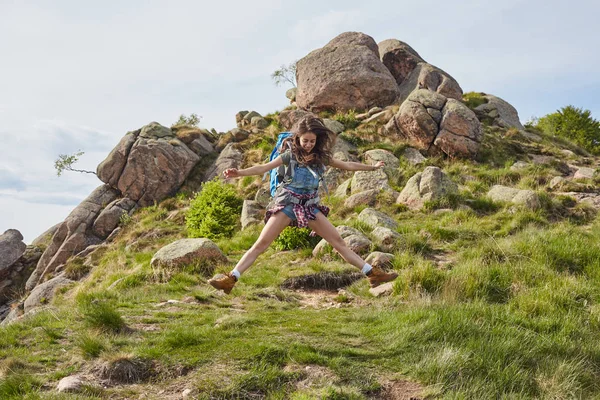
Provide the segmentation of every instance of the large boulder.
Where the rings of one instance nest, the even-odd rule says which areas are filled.
[[[236,147],[234,143],[229,143],[222,151],[212,167],[207,171],[204,180],[207,181],[211,180],[217,176],[221,177],[223,172],[224,171],[229,168],[240,168],[242,162],[243,156],[242,152]]]
[[[441,151],[452,157],[473,157],[479,149],[483,134],[480,123],[475,114],[462,103],[451,98],[449,99],[438,93],[425,89],[419,89],[412,92],[408,98],[402,104],[398,112],[386,125],[384,129],[387,135],[400,137],[405,140],[412,146],[420,150],[437,152]]]
[[[420,209],[426,201],[430,201],[438,199],[445,195],[457,193],[458,187],[440,168],[431,166],[426,168],[423,172],[419,172],[409,179],[406,185],[398,197],[396,202],[399,204],[404,204],[413,209]]]
[[[357,254],[363,254],[369,251],[372,243],[365,235],[356,229],[342,225],[335,228],[336,229],[348,247]],[[317,244],[313,250],[313,256],[317,257],[325,251],[332,249],[332,246],[324,239]]]
[[[0,283],[3,276],[11,265],[15,263],[24,253],[27,247],[27,246],[23,241],[23,236],[17,229],[9,229],[0,236]]]
[[[486,119],[491,120],[493,125],[495,125],[506,128],[516,128],[520,130],[525,130],[519,119],[517,110],[510,104],[504,100],[495,96],[488,94],[481,94],[487,101],[487,102],[478,106],[474,110],[475,113],[481,120]]]
[[[407,77],[399,87],[398,103],[401,104],[414,90],[421,89],[427,89],[439,93],[445,97],[454,99],[458,101],[462,101],[462,96],[463,92],[456,80],[448,74],[440,69],[428,63],[420,63]]]
[[[307,111],[295,109],[293,110],[284,110],[279,113],[279,122],[283,128],[289,131],[296,123],[298,121],[302,118],[307,115],[315,115]]]
[[[89,246],[100,243],[103,238],[97,236],[93,233],[92,228],[94,222],[102,210],[109,204],[118,197],[118,191],[108,185],[103,185],[94,190],[91,194],[74,209],[60,226],[54,235],[50,244],[44,252],[35,269],[29,278],[26,285],[26,290],[31,290],[40,282],[60,265],[65,263],[69,257],[80,252]]]
[[[411,72],[416,68],[419,63],[425,62],[415,50],[407,44],[395,39],[388,39],[379,43],[378,47],[380,56],[383,63],[395,78],[398,85],[401,85]]]
[[[92,231],[98,238],[106,239],[120,223],[120,221],[124,214],[129,214],[135,208],[136,204],[132,199],[125,198],[115,200],[106,206],[95,220],[92,226]]]
[[[22,293],[25,283],[35,268],[42,255],[42,249],[36,246],[31,245],[26,247],[25,251],[20,258],[15,261],[12,265],[0,271],[0,306],[13,300],[15,295]]]
[[[124,196],[133,200],[143,207],[153,204],[175,193],[184,181],[188,174],[199,160],[198,156],[179,139],[175,135],[171,130],[157,123],[153,122],[136,131],[127,133],[104,161],[100,163],[97,169],[97,175],[104,182],[119,190]]]
[[[357,219],[362,222],[363,222],[372,227],[375,228],[379,226],[384,227],[391,229],[395,229],[398,227],[398,223],[389,216],[381,212],[371,208],[366,208],[358,215]]]
[[[299,108],[314,112],[327,111],[347,111],[351,109],[366,110],[374,106],[386,106],[392,104],[398,96],[399,92],[398,85],[390,72],[379,59],[378,48],[375,42],[370,36],[357,32],[346,32],[335,38],[322,48],[315,50],[297,62],[297,91],[296,102]]]

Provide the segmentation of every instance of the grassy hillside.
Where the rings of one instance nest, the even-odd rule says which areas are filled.
[[[341,291],[282,289],[286,279],[325,272],[345,274],[356,270],[333,255],[315,260],[310,248],[281,252],[272,246],[244,276],[229,296],[221,295],[205,283],[213,271],[202,265],[189,265],[179,270],[151,267],[150,260],[160,247],[187,236],[184,219],[190,199],[182,195],[141,210],[125,221],[115,241],[93,254],[93,269],[73,258],[66,267],[67,275],[80,281],[65,289],[45,309],[24,320],[0,329],[0,399],[121,399],[138,398],[177,399],[188,388],[192,399],[363,399],[458,398],[600,398],[600,221],[595,210],[549,190],[548,184],[561,165],[531,165],[516,172],[509,167],[528,153],[552,155],[564,160],[563,148],[579,153],[568,162],[595,167],[598,162],[569,143],[541,135],[542,142],[529,141],[515,131],[486,127],[484,143],[478,161],[461,161],[430,157],[425,165],[413,166],[404,162],[389,181],[399,191],[409,178],[429,165],[439,166],[459,185],[461,194],[427,204],[422,211],[410,211],[382,195],[376,208],[395,218],[402,236],[394,253],[393,268],[400,274],[391,296],[373,297],[364,278]],[[533,189],[540,194],[543,208],[534,211],[488,200],[486,193],[494,184]],[[231,262],[216,269],[227,272],[260,233],[260,225],[216,242]],[[371,148],[385,148],[400,156],[405,146],[383,142],[374,126],[359,126],[343,135],[359,145],[359,155]],[[354,220],[363,207],[347,209],[340,198],[329,197],[332,223],[350,225],[370,235],[370,228]],[[55,388],[60,379],[78,373],[89,383],[80,394],[58,394]],[[250,196],[261,180],[238,180],[239,195]],[[591,179],[563,184],[595,191],[598,183]]]

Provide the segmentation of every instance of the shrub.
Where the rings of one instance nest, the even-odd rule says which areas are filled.
[[[550,135],[562,137],[570,140],[583,147],[587,150],[600,155],[600,122],[592,118],[590,111],[579,108],[569,105],[543,117],[534,122],[535,127]]]
[[[172,127],[184,125],[188,126],[197,127],[198,127],[199,123],[202,118],[203,117],[193,113],[188,117],[184,114],[180,115],[178,120],[172,125]]]
[[[469,92],[464,94],[463,95],[463,100],[467,106],[468,108],[473,109],[483,104],[488,103],[488,100],[483,96],[484,94],[483,93],[475,92]]]
[[[316,241],[321,240],[318,238],[309,236],[311,231],[312,230],[308,228],[286,227],[276,239],[275,238],[274,245],[275,249],[280,251],[287,250],[292,250],[302,248],[309,248],[314,246]]]
[[[188,235],[193,238],[202,237],[213,239],[231,237],[236,229],[241,211],[242,201],[237,195],[233,186],[225,183],[216,178],[214,180],[204,183],[201,190],[190,203],[190,207],[186,215],[186,223],[188,230]]]

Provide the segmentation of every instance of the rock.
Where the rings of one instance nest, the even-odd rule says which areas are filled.
[[[193,152],[199,156],[205,156],[214,153],[215,149],[213,145],[204,136],[200,136],[192,141],[188,146]]]
[[[180,239],[160,249],[154,256],[151,261],[151,266],[179,267],[200,262],[217,263],[226,263],[227,259],[223,254],[216,244],[209,239],[203,238],[194,238],[190,239]]]
[[[399,224],[387,215],[374,209],[370,208],[365,208],[358,216],[358,220],[365,223],[370,226],[374,228],[378,226],[386,227],[392,229],[396,229]]]
[[[267,187],[262,187],[258,189],[254,199],[262,208],[266,208],[272,199],[270,192],[270,189]]]
[[[358,254],[362,254],[368,251],[371,246],[371,241],[366,236],[356,229],[342,225],[335,228],[336,229],[348,247],[356,253]],[[327,249],[331,249],[331,245],[329,244],[323,239],[315,247],[312,253],[314,257],[318,257],[323,252]]]
[[[382,249],[386,251],[393,251],[397,246],[397,241],[401,237],[399,233],[394,230],[388,228],[382,227],[376,227],[371,233],[374,238],[374,242]]]
[[[489,197],[494,201],[511,202],[515,204],[523,205],[528,208],[534,210],[540,208],[540,201],[538,196],[533,190],[522,190],[499,185],[494,185],[487,195]]]
[[[363,121],[365,124],[372,123],[387,123],[394,115],[392,109],[387,109],[389,110],[382,111],[369,117]]]
[[[593,179],[596,170],[592,168],[586,167],[579,167],[575,173],[573,177],[575,179]]]
[[[394,255],[390,253],[387,253],[376,251],[368,255],[365,262],[375,267],[389,268],[392,266],[392,262]],[[378,227],[374,229],[389,229],[387,228]]]
[[[357,206],[362,205],[374,206],[377,200],[377,196],[381,190],[373,189],[372,190],[368,190],[357,193],[352,195],[345,200],[344,205],[346,207],[353,208]]]
[[[291,88],[286,91],[285,96],[291,101],[289,102],[293,102],[296,100],[297,88]]]
[[[70,392],[74,393],[78,392],[82,390],[83,385],[85,385],[85,381],[80,377],[75,375],[73,376],[69,376],[61,379],[57,386],[57,392]]]
[[[38,282],[42,282],[44,278],[54,271],[58,266],[65,263],[69,257],[80,252],[89,246],[100,243],[103,239],[94,235],[91,228],[94,222],[99,215],[103,208],[117,198],[118,192],[107,184],[97,188],[71,212],[53,236],[52,241],[41,257],[34,271],[29,278],[26,284],[26,290],[32,290]]]
[[[258,116],[256,116],[252,118],[251,122],[251,126],[255,128],[262,129],[268,128],[269,124],[265,118]]]
[[[576,156],[576,154],[570,150],[566,149],[563,149],[559,151],[566,157],[569,158],[575,158]]]
[[[381,285],[374,288],[370,288],[369,291],[373,296],[377,297],[391,295],[393,292],[393,288],[394,282],[388,282],[386,283]]]
[[[515,171],[523,170],[524,169],[528,168],[530,164],[526,162],[522,161],[516,161],[510,168],[510,170]]]
[[[223,171],[229,168],[240,168],[243,156],[242,152],[236,148],[235,148],[233,143],[229,143],[222,151],[212,167],[208,170],[205,176],[204,181],[209,181],[217,176],[222,177]]]
[[[237,126],[240,127],[244,118],[245,115],[250,111],[244,110],[243,111],[239,111],[235,116]]]
[[[381,169],[378,169],[374,171],[356,171],[352,179],[351,186],[351,194],[355,194],[363,191],[370,190],[387,190],[391,191],[393,189],[389,186],[387,174]]]
[[[460,86],[454,78],[442,70],[430,64],[422,62],[418,64],[410,73],[399,86],[400,93],[397,100],[397,104],[402,104],[411,94],[414,91],[420,89],[426,89],[442,95],[447,98],[451,98],[461,102],[463,92]]]
[[[250,132],[246,130],[239,128],[235,128],[228,132],[232,135],[234,143],[235,142],[241,142],[245,140],[250,136]]]
[[[9,229],[0,236],[0,283],[9,267],[13,265],[25,252],[27,246],[23,241],[23,236],[17,229]]]
[[[252,118],[257,117],[262,117],[258,112],[254,111],[250,111],[243,116],[242,121],[243,126],[246,126],[251,124]]]
[[[370,164],[373,165],[380,161],[385,162],[384,170],[388,176],[394,171],[398,169],[400,165],[400,161],[394,154],[389,151],[381,149],[372,149],[365,152],[365,161]]]
[[[338,121],[325,118],[327,119],[323,119],[323,122],[325,126],[326,127],[330,130],[336,134],[338,134],[344,131],[345,129],[344,125]]]
[[[553,163],[553,162],[557,161],[555,157],[551,156],[540,155],[534,154],[528,154],[531,159],[533,164],[538,165],[548,165]]]
[[[136,203],[132,200],[127,198],[117,199],[112,202],[103,210],[94,222],[92,226],[92,232],[100,238],[104,239],[108,237],[119,224],[122,216],[128,213],[136,207]]]
[[[154,204],[175,193],[200,158],[179,139],[175,137],[170,129],[154,122],[137,131],[128,133],[111,152],[107,158],[98,165],[97,172],[99,179],[120,191],[123,196],[131,199],[143,207]]]
[[[442,111],[443,116],[440,125],[440,130],[433,144],[440,149],[446,154],[451,157],[474,157],[478,152],[483,135],[481,124],[473,112],[460,102],[453,99],[448,99]]]
[[[335,197],[339,197],[341,198],[345,197],[349,194],[350,190],[350,186],[352,179],[348,179],[340,184],[337,188],[334,194]]]
[[[42,254],[42,249],[36,246],[30,245],[25,250],[21,256],[13,263],[0,271],[0,306],[13,300],[22,294],[26,282],[35,268]]]
[[[305,116],[310,114],[311,115],[315,115],[307,111],[301,110],[282,110],[279,115],[279,122],[287,131],[291,130],[294,125],[301,119]]]
[[[549,186],[552,190],[553,189],[561,184],[561,183],[566,181],[566,179],[564,177],[560,176],[556,176],[550,181]]]
[[[512,105],[498,97],[488,94],[484,94],[483,97],[487,99],[487,103],[482,104],[473,109],[476,115],[481,118],[489,118],[493,120],[493,125],[495,125],[506,128],[515,128],[524,131],[524,127],[520,122],[517,110]]]
[[[427,160],[418,150],[410,147],[409,147],[404,150],[403,155],[403,156],[410,164],[415,165],[421,164]]]
[[[408,76],[416,67],[420,63],[425,62],[414,49],[413,49],[407,44],[395,39],[390,39],[380,42],[378,46],[381,59],[383,63],[388,69],[396,80],[397,84],[401,85]]]
[[[321,49],[315,50],[297,62],[297,92],[296,103],[301,109],[317,112],[328,110],[332,111],[365,110],[375,106],[386,106],[392,104],[396,99],[399,93],[398,87],[393,76],[380,60],[377,45],[371,37],[362,33],[354,32],[346,32],[336,37]]]
[[[56,277],[36,286],[24,302],[24,312],[26,314],[33,309],[49,303],[53,298],[57,290],[74,282],[60,275]]]
[[[409,179],[406,185],[398,197],[396,202],[399,204],[405,204],[412,209],[420,209],[426,201],[430,201],[438,199],[446,195],[453,194],[458,192],[458,187],[442,170],[437,167],[429,166],[422,173],[418,173]]]
[[[244,200],[241,215],[241,222],[242,230],[249,226],[253,224],[258,224],[262,222],[264,218],[265,211],[264,207],[260,205],[257,201],[249,200]]]
[[[62,223],[63,222],[60,222],[50,228],[33,240],[31,244],[34,246],[41,247],[45,248],[51,243],[52,237],[56,232]]]
[[[577,202],[581,203],[586,204],[597,210],[600,209],[600,194],[596,193],[571,192],[570,192],[566,192],[562,193],[556,193],[556,195],[563,195],[568,196],[574,198]]]

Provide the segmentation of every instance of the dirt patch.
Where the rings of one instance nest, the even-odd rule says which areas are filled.
[[[354,307],[363,304],[361,300],[346,292],[346,291],[342,289],[338,291],[318,290],[307,291],[301,290],[295,292],[299,297],[300,309],[312,308],[317,309],[325,309],[349,307]]]
[[[296,290],[335,290],[346,287],[359,280],[364,278],[363,274],[357,272],[347,273],[321,272],[316,274],[304,275],[286,279],[281,285],[282,288]]]
[[[383,400],[420,400],[424,399],[423,395],[424,387],[418,383],[406,380],[395,380],[383,384],[383,389],[377,398]]]

